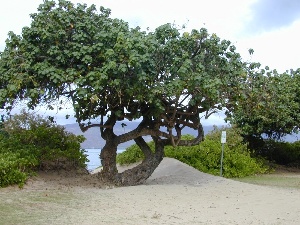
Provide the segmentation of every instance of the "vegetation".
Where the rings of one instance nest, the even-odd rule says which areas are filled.
[[[234,108],[230,114],[228,119],[234,124],[238,126],[242,129],[244,137],[248,142],[252,142],[262,137],[262,135],[272,138],[279,139],[284,135],[293,133],[298,131],[300,122],[300,101],[299,97],[300,91],[299,85],[300,79],[300,69],[296,70],[290,70],[280,75],[276,70],[271,70],[267,67],[264,69],[260,69],[260,64],[250,64],[248,68],[248,77],[245,83],[249,86],[244,91],[242,97],[244,98]]]
[[[250,63],[247,67],[247,78],[244,83],[248,86],[244,91],[239,102],[228,114],[227,120],[239,127],[244,140],[255,156],[261,156],[274,163],[284,165],[299,167],[300,163],[299,157],[300,151],[299,147],[299,142],[292,143],[282,142],[281,139],[284,135],[298,133],[300,121],[300,84],[300,69],[287,71],[280,75],[276,70],[272,70],[268,67],[262,69],[259,63]]]
[[[29,27],[24,27],[20,36],[10,32],[4,51],[0,53],[0,105],[2,109],[10,110],[20,101],[26,102],[30,110],[42,104],[50,110],[63,108],[67,104],[72,106],[78,123],[83,131],[93,127],[99,127],[100,133],[106,143],[101,152],[102,178],[117,185],[133,185],[141,183],[147,179],[162,160],[164,154],[171,154],[175,157],[185,159],[203,170],[217,171],[219,169],[209,164],[217,162],[216,143],[209,137],[203,145],[209,152],[198,150],[204,136],[200,115],[207,117],[221,110],[226,110],[227,120],[241,128],[243,137],[251,149],[256,145],[263,135],[278,138],[299,129],[300,113],[300,69],[281,74],[268,68],[261,69],[259,63],[243,62],[234,45],[227,40],[222,40],[215,34],[209,34],[205,28],[184,32],[170,24],[161,25],[153,31],[143,31],[138,27],[131,29],[126,21],[110,18],[110,10],[102,7],[98,11],[94,5],[79,4],[75,5],[68,1],[45,0],[39,7],[37,13],[31,14],[32,22]],[[61,157],[59,139],[64,132],[58,128],[49,135],[45,126],[34,128],[35,136],[30,131],[22,132],[23,138],[16,132],[8,136],[2,135],[3,140],[15,138],[20,149],[38,148],[41,153],[35,161],[23,161],[17,165],[42,165],[39,160]],[[117,145],[134,139],[144,156],[143,163],[134,169],[119,174],[116,167]],[[237,144],[232,146],[227,145],[225,158],[230,154],[231,159],[226,158],[224,162],[232,168],[231,164],[235,164],[236,171],[224,168],[228,176],[240,176],[239,171],[246,165],[253,165],[245,145]],[[114,128],[117,121],[123,121],[124,127],[127,120],[141,120],[135,130],[119,135],[114,134]],[[182,140],[182,130],[187,127],[198,131],[197,137]],[[151,136],[153,140],[150,145],[144,141],[144,136]],[[200,151],[201,160],[194,161]],[[20,157],[5,153],[8,158]],[[66,135],[77,143],[79,139]],[[242,175],[252,173],[244,171]],[[254,54],[251,48],[248,53]],[[27,139],[34,142],[26,143]]]
[[[214,131],[205,136],[205,140],[198,145],[189,147],[185,146],[171,147],[166,147],[165,152],[165,156],[175,158],[201,171],[215,175],[220,175],[220,166],[221,146],[220,139],[222,130],[215,127]],[[264,159],[251,157],[250,151],[247,149],[247,145],[243,143],[243,139],[240,134],[240,130],[236,128],[226,128],[228,139],[224,149],[223,174],[226,177],[243,177],[260,173],[264,173],[268,171],[268,167],[264,163]],[[142,152],[137,145],[133,145],[117,156],[117,162],[121,164],[128,164],[140,161],[144,159]],[[154,150],[154,146],[153,142],[149,144]],[[185,136],[186,139],[191,139],[191,136]]]
[[[30,109],[34,109],[38,104],[44,104],[51,110],[59,103],[58,110],[67,102],[73,106],[75,116],[82,130],[97,126],[106,143],[101,152],[102,178],[119,185],[132,185],[140,183],[149,177],[162,160],[165,146],[184,146],[198,145],[203,139],[203,131],[200,119],[200,113],[204,113],[206,118],[225,107],[230,112],[239,100],[244,88],[247,76],[246,65],[230,41],[222,40],[215,34],[210,34],[204,28],[182,33],[180,29],[167,23],[150,32],[141,31],[139,27],[130,29],[127,22],[110,17],[110,10],[101,7],[99,12],[94,5],[74,4],[66,0],[53,1],[45,0],[38,9],[37,13],[31,14],[32,22],[29,27],[24,27],[20,36],[10,31],[5,50],[0,54],[0,106],[9,110],[19,101],[26,100]],[[134,139],[146,158],[141,166],[126,173],[118,174],[116,167],[117,145]],[[140,119],[140,125],[134,130],[118,136],[113,129],[117,121],[127,120]],[[198,130],[198,136],[191,140],[181,140],[181,132],[186,126]],[[150,135],[153,139],[156,153],[152,152],[142,136]],[[95,118],[99,118],[100,123],[93,123]]]
[[[287,166],[290,167],[300,167],[300,141],[296,141],[292,143],[279,141],[278,140],[268,139],[262,140],[264,139],[254,139],[252,144],[251,147],[255,155],[259,155],[274,163]]]
[[[17,184],[21,187],[32,173],[38,169],[48,170],[51,169],[59,169],[63,168],[67,169],[78,168],[85,168],[87,159],[80,145],[84,140],[84,136],[76,136],[70,133],[66,132],[62,126],[59,126],[40,116],[28,113],[24,111],[20,114],[14,116],[3,123],[0,135],[0,187],[4,187],[13,184]]]
[[[273,174],[265,174],[257,176],[250,176],[241,178],[237,178],[233,179],[242,182],[254,184],[258,185],[269,186],[284,188],[291,188],[300,190],[299,179],[296,174],[299,174],[299,170],[297,173],[286,172],[282,174],[275,173]]]

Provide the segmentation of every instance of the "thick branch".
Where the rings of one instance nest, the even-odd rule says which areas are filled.
[[[149,146],[142,137],[138,137],[134,139],[136,143],[140,148],[143,152],[145,156],[145,158],[149,158],[152,154],[152,152]]]
[[[83,125],[85,124],[81,124],[79,125],[82,132],[84,132],[93,127],[108,128],[112,128],[112,125],[107,125],[95,124]]]
[[[139,127],[125,134],[119,135],[117,139],[118,143],[118,144],[126,142],[139,137],[144,136],[150,135],[151,136],[162,137],[169,138],[169,134],[166,133],[159,130],[155,130],[148,128],[144,127],[140,128]]]
[[[107,127],[103,132],[101,135],[104,140],[107,140],[107,136],[113,134],[114,136],[113,132],[113,128],[116,122],[116,117],[113,113],[107,120],[104,125],[105,126]]]

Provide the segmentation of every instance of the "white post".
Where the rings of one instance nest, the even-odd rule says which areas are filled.
[[[224,149],[224,145],[226,142],[226,131],[222,131],[221,140],[222,145],[221,158],[221,164],[220,171],[220,175],[222,178],[223,163]]]

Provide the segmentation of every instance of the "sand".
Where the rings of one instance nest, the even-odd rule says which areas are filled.
[[[62,180],[62,175],[54,177],[45,175],[40,178],[31,179],[22,191],[9,188],[0,191],[1,197],[4,201],[8,201],[5,192],[18,194],[23,191],[29,195],[34,193],[40,196],[46,196],[51,199],[58,196],[60,200],[56,202],[44,200],[45,204],[40,199],[37,206],[33,205],[27,212],[33,214],[39,212],[41,216],[34,219],[21,220],[20,224],[79,224],[83,225],[116,224],[228,224],[282,224],[293,225],[300,224],[300,189],[291,189],[253,185],[235,181],[202,173],[189,166],[174,159],[165,158],[153,174],[144,185],[114,188],[101,186],[95,175],[91,175],[75,178],[71,176]]]

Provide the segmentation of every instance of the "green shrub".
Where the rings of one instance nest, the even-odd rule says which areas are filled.
[[[221,134],[221,130],[216,128],[208,136],[207,134],[204,141],[198,145],[189,147],[183,146],[179,146],[174,148],[170,146],[165,147],[165,156],[174,158],[191,166],[201,171],[215,175],[220,175],[220,167],[221,145],[220,140]],[[269,169],[264,164],[263,159],[252,158],[246,145],[242,142],[243,138],[241,137],[238,129],[234,128],[226,128],[227,134],[227,142],[224,147],[223,172],[224,177],[242,177],[259,173],[264,173]],[[128,164],[142,160],[144,156],[142,152],[137,145],[133,145],[117,156],[117,162],[123,164]],[[154,144],[151,141],[150,145],[153,149]],[[189,135],[183,138],[192,138]]]
[[[33,155],[28,155],[27,157],[21,156],[21,151],[15,152],[9,152],[9,151],[4,153],[0,153],[0,187],[5,187],[14,184],[19,184],[19,187],[22,187],[27,179],[29,174],[30,174],[31,169],[38,164],[38,160],[33,157],[31,156]]]
[[[118,154],[117,157],[117,163],[121,165],[131,164],[142,160],[144,159],[144,155],[141,149],[135,144],[134,144],[129,147],[123,152]],[[154,150],[154,144],[153,142],[149,142],[148,144],[152,150],[153,152]]]
[[[256,154],[266,158],[267,159],[276,163],[276,164],[296,166],[299,167],[300,165],[300,141],[293,142],[293,143],[278,141],[270,139],[265,139],[267,140],[260,139],[262,140],[259,140],[260,145],[256,144],[253,150]]]
[[[22,113],[14,116],[3,124],[2,132],[0,132],[0,153],[1,157],[0,172],[0,187],[2,187],[13,184],[18,184],[22,186],[30,173],[35,170],[40,169],[62,169],[85,168],[86,166],[87,158],[84,150],[80,148],[80,144],[84,141],[84,136],[77,136],[71,133],[65,131],[64,127],[58,125],[40,116],[22,111]]]

